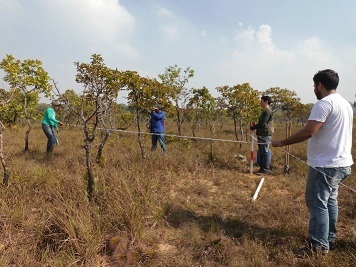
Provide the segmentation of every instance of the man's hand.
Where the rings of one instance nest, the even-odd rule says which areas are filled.
[[[60,121],[57,123],[61,126],[65,124],[64,123]]]
[[[275,147],[280,147],[284,146],[283,142],[281,141],[283,140],[272,140],[271,143],[272,146]]]

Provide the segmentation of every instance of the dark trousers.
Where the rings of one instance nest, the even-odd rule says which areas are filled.
[[[47,148],[46,152],[49,153],[50,153],[54,150],[53,149],[57,142],[56,134],[55,133],[55,129],[53,127],[46,124],[42,124],[42,127],[43,131],[47,138]]]

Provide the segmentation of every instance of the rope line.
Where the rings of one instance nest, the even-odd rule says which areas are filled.
[[[326,176],[330,178],[332,178],[332,177],[319,170],[314,167],[311,166],[307,164],[308,163],[302,160],[290,153],[285,150],[282,150],[285,152],[292,156],[292,157],[305,164],[317,171]],[[356,193],[356,190],[347,185],[343,183],[339,183],[350,190],[355,193]]]
[[[171,134],[164,134],[164,137],[165,136],[190,139],[203,140],[213,141],[226,142],[238,143],[251,144],[252,142],[227,139],[223,139],[207,138],[203,137],[183,136]],[[154,133],[144,132],[133,131],[117,129],[116,130],[112,130],[110,131],[117,132],[122,132],[138,134],[154,135],[158,135]],[[319,170],[307,164],[307,162],[300,159],[289,152],[288,153],[285,149],[281,150],[290,155],[294,158],[308,166],[318,171],[324,175],[330,178],[332,178]],[[347,188],[351,191],[355,193],[356,193],[356,190],[347,185],[343,183],[339,183],[343,186]],[[249,134],[253,139],[258,141],[258,139],[254,137],[250,132]],[[74,126],[78,127],[83,128],[82,126],[72,125],[66,125],[69,126]],[[97,129],[102,130],[106,130],[106,129],[98,127]],[[256,143],[259,144],[268,144],[266,143]]]
[[[317,171],[330,178],[332,178],[332,177],[317,169],[316,168],[309,165],[308,164],[307,162],[302,160],[289,152],[283,149],[283,151],[304,164],[312,168]],[[340,184],[345,187],[349,189],[351,191],[355,193],[356,193],[356,190],[345,184],[341,182]],[[254,136],[250,134],[250,135],[253,139],[257,140]]]
[[[190,136],[186,136],[171,134],[164,134],[164,136],[173,137],[189,139],[203,140],[214,141],[226,142],[239,143],[245,143],[247,144],[251,142],[235,140],[227,139],[212,138],[198,137]],[[136,132],[138,135],[138,133],[152,135],[158,135],[154,133],[140,132]],[[122,130],[116,130],[119,131],[124,131]],[[125,132],[129,132],[131,131],[127,131]],[[134,132],[133,130],[132,132]]]

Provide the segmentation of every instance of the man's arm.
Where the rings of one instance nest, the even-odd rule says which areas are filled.
[[[152,115],[155,119],[160,119],[158,120],[163,119],[165,118],[165,116],[164,112],[158,112],[158,113],[154,111],[153,110]]]
[[[307,124],[301,130],[295,133],[289,137],[285,139],[281,140],[272,140],[271,144],[275,147],[279,147],[293,144],[305,141],[317,133],[324,123],[322,122],[311,120],[307,122]]]
[[[262,128],[267,122],[269,118],[268,113],[267,111],[263,111],[257,124],[253,126],[250,127],[250,130],[254,130],[260,128]]]

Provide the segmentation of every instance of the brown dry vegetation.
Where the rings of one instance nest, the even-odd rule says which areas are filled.
[[[304,200],[304,190],[307,165],[291,157],[291,174],[284,174],[284,158],[283,149],[273,148],[273,169],[267,177],[257,200],[251,201],[261,177],[249,174],[249,163],[241,161],[237,154],[245,155],[249,159],[251,145],[228,142],[215,142],[213,162],[209,159],[210,141],[183,139],[179,142],[170,137],[167,143],[168,153],[165,157],[159,151],[149,152],[150,141],[149,136],[144,137],[147,154],[146,160],[141,159],[136,133],[115,132],[110,138],[104,149],[104,158],[100,165],[94,164],[96,183],[96,201],[89,204],[86,196],[85,159],[80,128],[64,126],[59,133],[60,145],[49,160],[45,158],[45,138],[40,126],[36,125],[30,135],[30,149],[28,153],[23,152],[24,129],[19,128],[6,129],[4,134],[5,152],[11,172],[8,188],[0,187],[0,266],[222,266],[356,266],[356,194],[345,187],[340,187],[340,214],[338,248],[325,256],[310,256],[301,252],[301,248],[306,247],[308,215]],[[306,159],[305,150],[306,144],[292,145],[291,153],[302,160]],[[233,132],[225,128],[215,137],[233,140]],[[346,184],[356,190],[356,181],[353,174]],[[283,127],[279,127],[275,137],[284,136]],[[202,129],[197,136],[209,136],[208,132]],[[169,123],[170,133],[174,133],[173,123]],[[187,127],[182,134],[191,132]],[[94,147],[94,156],[98,147]]]

